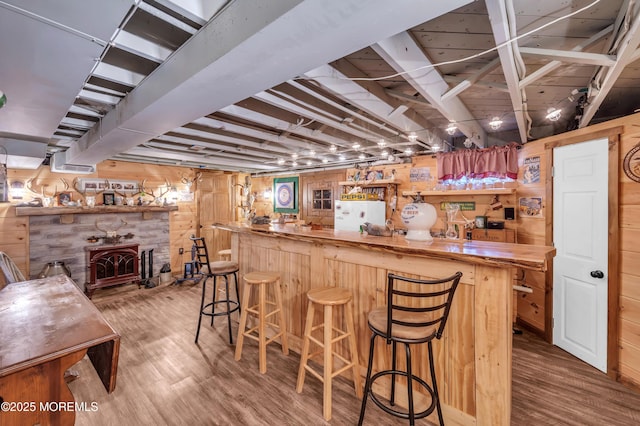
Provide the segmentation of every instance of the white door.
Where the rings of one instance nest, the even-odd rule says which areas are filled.
[[[604,372],[607,368],[607,299],[608,277],[607,265],[608,255],[608,138],[554,148],[553,209],[554,244],[558,253],[554,259],[553,298],[553,312],[554,316],[553,337],[554,344]]]

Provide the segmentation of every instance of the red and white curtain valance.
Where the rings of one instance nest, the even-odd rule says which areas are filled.
[[[481,149],[468,149],[442,153],[437,153],[437,172],[439,181],[451,179],[458,180],[464,177],[470,179],[481,179],[491,177],[517,179],[518,168],[517,153],[517,143],[512,143],[505,146],[497,146]]]

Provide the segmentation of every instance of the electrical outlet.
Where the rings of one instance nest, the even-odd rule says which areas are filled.
[[[184,248],[179,248],[179,253],[181,256],[184,252]]]

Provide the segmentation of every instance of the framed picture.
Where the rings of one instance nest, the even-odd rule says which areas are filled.
[[[299,209],[298,208],[298,177],[292,177],[288,178],[274,178],[273,184],[274,186],[273,190],[274,196],[274,212],[287,213],[298,213]]]
[[[103,204],[106,205],[114,205],[115,203],[114,198],[114,194],[112,193],[103,193]]]
[[[71,193],[69,192],[63,192],[58,195],[58,199],[57,201],[59,206],[63,206],[67,204],[71,201]]]

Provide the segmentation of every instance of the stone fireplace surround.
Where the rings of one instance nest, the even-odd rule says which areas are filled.
[[[115,229],[123,220],[127,223],[117,230],[117,235],[134,234],[133,238],[120,240],[120,244],[139,243],[139,255],[144,251],[148,252],[153,248],[154,264],[153,276],[158,276],[159,270],[164,263],[170,262],[169,243],[169,211],[125,212],[106,212],[97,210],[92,214],[61,214],[29,215],[29,238],[30,278],[36,278],[46,264],[55,260],[64,262],[71,270],[71,278],[84,291],[89,273],[86,247],[103,245],[102,239],[95,243],[88,242],[87,238],[94,236],[103,237],[104,233],[96,228],[96,220],[102,229]]]

